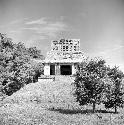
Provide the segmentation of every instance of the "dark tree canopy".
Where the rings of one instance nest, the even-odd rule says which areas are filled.
[[[26,84],[30,83],[31,82],[36,82],[38,79],[38,75],[39,77],[43,70],[43,65],[39,63],[38,64],[36,60],[35,62],[31,59],[42,59],[40,58],[44,56],[42,55],[41,55],[40,51],[36,48],[34,50],[30,51],[29,51],[30,49],[25,47],[25,45],[24,44],[20,42],[17,44],[13,43],[12,40],[12,39],[6,37],[6,35],[2,34],[0,34],[0,71],[0,83],[1,87],[0,87],[2,92],[8,95],[10,95],[14,92],[18,90]]]

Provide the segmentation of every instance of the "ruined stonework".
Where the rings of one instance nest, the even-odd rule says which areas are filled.
[[[79,51],[80,49],[80,40],[78,39],[70,39],[68,40],[62,39],[59,41],[52,41],[51,43],[51,47],[52,51],[57,51],[66,52]]]
[[[86,60],[86,56],[84,56],[84,53],[80,51],[80,40],[78,39],[72,39],[64,40],[66,39],[62,39],[58,41],[51,41],[51,51],[47,52],[47,55],[44,61],[44,75],[71,75],[75,74],[78,63],[82,62],[85,58]]]

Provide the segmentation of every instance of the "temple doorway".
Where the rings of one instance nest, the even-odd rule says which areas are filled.
[[[61,75],[72,75],[72,66],[70,65],[61,65],[60,68]]]
[[[50,65],[50,75],[55,75],[55,65]]]

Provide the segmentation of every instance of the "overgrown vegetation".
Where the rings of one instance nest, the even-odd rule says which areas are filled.
[[[0,71],[0,85],[1,93],[3,93],[10,96],[11,95],[22,87],[26,84],[33,82],[35,82],[38,80],[38,76],[40,76],[43,72],[43,66],[41,63],[37,63],[35,59],[42,59],[44,58],[43,55],[41,55],[40,51],[35,48],[37,47],[27,48],[25,47],[23,43],[19,42],[18,44],[13,43],[12,39],[6,37],[6,35],[2,34],[0,34]]]
[[[120,106],[122,107],[124,102],[123,99],[123,95],[122,80],[124,77],[124,75],[117,67],[111,68],[109,66],[105,65],[105,60],[101,59],[92,59],[90,60],[86,60],[86,61],[81,63],[76,74],[75,83],[74,81],[75,88],[74,95],[76,98],[76,100],[81,106],[84,105],[92,104],[93,106],[93,112],[95,112],[96,103],[97,104],[104,104],[106,108],[115,108],[115,113],[117,113],[117,107]]]

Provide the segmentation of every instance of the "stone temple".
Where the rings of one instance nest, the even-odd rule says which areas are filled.
[[[47,52],[47,55],[44,61],[43,60],[44,66],[44,75],[72,75],[76,73],[77,68],[78,64],[82,62],[85,58],[86,60],[86,56],[84,56],[84,53],[80,51],[80,40],[78,39],[62,39],[58,41],[51,41],[51,51]]]

